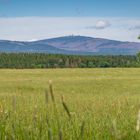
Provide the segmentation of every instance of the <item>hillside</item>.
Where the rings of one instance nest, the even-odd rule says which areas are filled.
[[[43,53],[62,54],[68,54],[87,55],[134,55],[140,51],[140,43],[130,42],[124,42],[111,40],[99,38],[86,37],[82,36],[64,36],[66,37],[61,37],[49,39],[42,40],[31,42],[10,41],[4,40],[0,40],[0,52],[36,52]]]

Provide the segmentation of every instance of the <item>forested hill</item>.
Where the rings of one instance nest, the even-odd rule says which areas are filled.
[[[0,68],[15,68],[19,69],[28,68],[93,68],[97,67],[97,68],[116,67],[140,67],[140,55],[134,56],[130,55],[132,56],[127,55],[127,56],[122,55],[118,56],[83,56],[65,55],[57,55],[49,54],[31,53],[0,53]]]
[[[78,55],[136,55],[140,50],[140,43],[130,42],[124,42],[112,40],[105,39],[101,38],[97,38],[81,36],[63,36],[65,37],[61,37],[49,39],[40,40],[38,41],[28,42],[14,41],[0,40],[0,52],[5,52],[12,53],[10,52],[18,53],[16,52],[36,53],[40,53],[59,54]]]

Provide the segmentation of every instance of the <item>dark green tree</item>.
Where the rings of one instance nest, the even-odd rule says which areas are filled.
[[[137,56],[133,56],[125,55],[127,56],[122,55],[118,56],[84,56],[66,55],[49,54],[31,53],[0,53],[0,68],[15,68],[19,69],[30,68],[67,68],[82,68],[107,67],[136,67],[140,66],[140,53],[137,54]]]

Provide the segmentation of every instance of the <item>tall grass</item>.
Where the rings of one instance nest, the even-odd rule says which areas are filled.
[[[0,73],[0,140],[140,140],[140,120],[139,103],[140,99],[139,94],[140,87],[139,89],[140,80],[139,71],[134,69],[117,70],[107,69],[104,71],[95,69],[90,70],[86,69],[61,70],[43,71],[39,70],[34,72],[24,70],[19,72],[19,71],[8,72],[4,75],[5,71]],[[48,80],[53,79],[54,83],[53,83]],[[17,80],[12,78],[16,76]],[[63,73],[64,77],[60,78]],[[5,80],[6,75],[7,76],[6,83]],[[47,74],[48,79],[45,78]]]

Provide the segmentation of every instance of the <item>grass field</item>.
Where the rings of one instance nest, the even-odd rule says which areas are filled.
[[[63,69],[29,70],[0,70],[0,140],[140,140],[140,132],[139,128],[140,118],[140,114],[138,115],[140,108],[140,69],[123,69]],[[52,80],[52,84],[49,84],[49,80]],[[53,85],[53,92],[52,94],[51,87]]]

